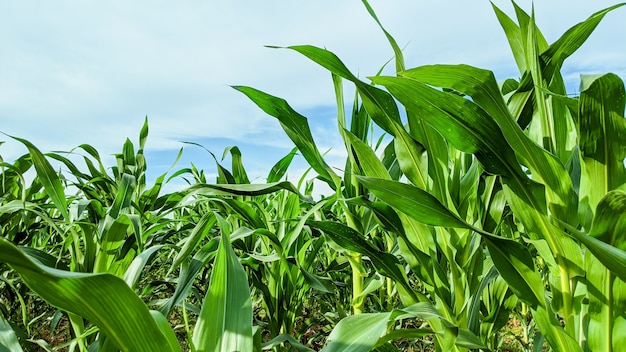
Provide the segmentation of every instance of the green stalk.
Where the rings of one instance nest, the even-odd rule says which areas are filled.
[[[386,307],[387,311],[391,311],[393,308],[392,300],[393,290],[393,281],[388,276],[386,279]],[[387,252],[390,253],[392,252],[394,244],[392,236],[388,233],[385,233],[385,238],[387,246]]]
[[[352,285],[353,291],[352,295],[353,301],[353,314],[355,315],[362,314],[363,312],[364,301],[363,297],[359,297],[363,291],[363,285],[364,277],[362,272],[360,269],[362,266],[362,255],[359,253],[353,253],[348,257],[352,270]]]
[[[614,276],[611,272],[607,270],[608,271],[607,275],[607,279],[605,282],[604,292],[605,292],[607,297],[606,301],[608,306],[609,312],[608,316],[613,318],[613,284],[614,280],[613,276]],[[612,335],[613,328],[613,324],[608,324],[608,326],[605,330],[605,341],[608,341],[607,346],[608,348],[607,352],[613,352],[613,333]]]
[[[521,315],[523,328],[522,331],[522,343],[525,349],[528,346],[529,342],[528,334],[527,317],[528,312],[526,304],[522,302],[521,305]]]
[[[571,286],[570,287],[571,282],[569,274],[566,267],[559,264],[560,277],[562,294],[564,315],[565,326],[565,330],[574,336],[575,332],[575,325],[573,305]]]

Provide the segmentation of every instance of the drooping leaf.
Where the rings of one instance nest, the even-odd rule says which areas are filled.
[[[352,73],[348,69],[338,57],[330,51],[312,46],[292,46],[288,49],[295,50],[328,70],[332,73],[355,84],[358,93],[368,114],[375,123],[388,133],[394,137],[395,150],[403,172],[417,186],[426,190],[428,176],[423,161],[425,149],[407,132],[402,124],[397,104],[393,96],[383,90],[373,86],[360,80]]]
[[[250,87],[240,86],[233,86],[233,88],[243,93],[268,114],[278,119],[282,127],[290,138],[298,148],[304,157],[325,182],[333,189],[336,187],[335,181],[338,177],[332,170],[324,160],[315,143],[306,118],[298,113],[283,99],[268,94]]]
[[[417,117],[422,118],[437,129],[453,146],[462,151],[475,154],[485,169],[489,172],[510,177],[521,177],[521,170],[514,154],[504,137],[499,127],[492,118],[482,109],[474,103],[457,95],[439,91],[428,86],[416,80],[400,77],[380,77],[370,77],[374,83],[383,85],[411,112]]]
[[[168,340],[157,325],[143,301],[132,291],[122,279],[107,273],[95,274],[88,274],[63,271],[46,267],[33,261],[7,240],[0,238],[0,250],[3,254],[0,260],[8,264],[19,273],[23,281],[42,298],[52,305],[85,318],[99,327],[103,334],[122,350],[127,351],[172,351]]]
[[[533,258],[525,247],[518,242],[509,239],[492,236],[484,236],[485,240],[495,267],[500,275],[509,285],[512,291],[516,294],[518,298],[534,308],[545,305],[543,282],[538,272],[535,270]]]
[[[559,69],[563,64],[566,58],[572,55],[589,37],[607,13],[625,5],[625,3],[620,3],[599,11],[593,14],[586,20],[577,24],[569,29],[545,51],[540,55],[546,59],[547,63],[550,68],[549,74]]]
[[[511,148],[524,164],[531,170],[533,179],[539,182],[543,182],[548,186],[546,190],[551,209],[556,216],[571,223],[576,223],[574,214],[576,213],[576,196],[570,176],[560,161],[535,143],[528,137],[516,122],[500,94],[493,72],[465,65],[430,65],[413,68],[400,74],[437,87],[449,88],[467,95],[495,120]]]
[[[287,181],[278,182],[265,184],[215,184],[197,183],[187,188],[186,191],[190,194],[195,194],[214,195],[221,196],[225,195],[252,196],[258,196],[273,193],[282,190],[286,190],[299,195],[304,202],[311,202],[308,196],[301,196],[300,194],[293,184]]]
[[[306,222],[308,225],[323,231],[335,242],[340,246],[348,250],[368,256],[378,271],[382,274],[393,279],[397,283],[400,295],[404,302],[412,304],[418,301],[418,298],[425,298],[419,293],[410,288],[406,274],[402,271],[398,259],[392,254],[378,250],[370,245],[357,231],[346,225],[341,223],[328,221],[316,221],[310,220]]]

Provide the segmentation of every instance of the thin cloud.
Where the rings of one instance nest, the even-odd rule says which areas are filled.
[[[30,140],[42,150],[68,150],[82,143],[90,143],[105,155],[118,152],[127,137],[135,139],[147,114],[150,122],[149,148],[177,153],[181,140],[199,140],[203,138],[229,138],[234,146],[240,142],[266,147],[292,148],[277,121],[267,116],[243,95],[231,89],[229,85],[249,85],[286,99],[296,110],[313,117],[319,107],[333,106],[335,100],[330,74],[306,58],[292,51],[267,48],[263,45],[285,45],[312,44],[334,51],[354,73],[364,77],[375,73],[393,54],[384,36],[360,2],[322,0],[313,2],[275,0],[259,2],[236,0],[203,2],[93,2],[59,1],[44,4],[32,1],[6,2],[0,5],[0,98],[0,130]],[[488,1],[465,3],[449,0],[433,2],[401,0],[388,1],[372,0],[371,4],[386,27],[406,49],[405,55],[408,66],[437,63],[465,63],[495,70],[498,79],[518,75],[508,44]],[[615,72],[625,77],[626,41],[616,39],[626,36],[623,8],[607,16],[583,48],[565,63],[566,77],[574,83],[579,71]],[[549,41],[553,41],[568,28],[598,10],[614,3],[610,1],[559,1],[535,3],[537,21]],[[341,147],[341,142],[323,138],[337,126],[333,123],[317,126],[321,145]],[[0,150],[7,161],[26,151],[14,142],[7,142]],[[510,1],[494,1],[509,14],[514,14]],[[520,0],[519,5],[529,11],[532,2]],[[272,165],[277,159],[270,159],[265,165]],[[283,155],[268,153],[268,158]]]

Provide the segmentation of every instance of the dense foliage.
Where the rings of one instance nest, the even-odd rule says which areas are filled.
[[[148,133],[147,120],[140,133],[138,147],[128,139],[111,169],[104,166],[97,149],[85,144],[68,153],[43,153],[31,142],[15,137],[29,152],[13,162],[0,161],[0,351],[45,350],[96,351],[232,351],[289,350],[360,351],[431,350],[444,351],[499,350],[513,333],[518,350],[617,351],[626,343],[626,131],[624,82],[614,74],[582,76],[579,96],[568,95],[560,71],[564,61],[582,45],[605,15],[620,5],[597,12],[549,45],[530,15],[515,5],[515,20],[494,6],[520,71],[520,78],[497,83],[491,71],[465,65],[432,65],[406,69],[402,52],[391,35],[380,25],[395,54],[396,76],[375,75],[362,82],[331,51],[311,46],[288,47],[331,72],[337,100],[338,128],[349,156],[341,174],[327,164],[315,143],[306,118],[290,107],[286,101],[250,87],[233,86],[279,122],[296,147],[272,167],[264,184],[250,183],[238,147],[228,148],[230,168],[214,157],[219,176],[212,183],[194,166],[167,172],[147,186],[144,148]],[[296,187],[284,177],[295,154],[300,153],[320,179],[335,192],[317,201],[311,198],[313,182],[301,180]],[[357,88],[351,113],[346,112],[343,86],[346,81]],[[162,188],[173,179],[184,179],[189,187],[165,194]],[[512,332],[511,321],[521,325],[516,334]],[[364,5],[379,25],[376,15],[364,0]],[[36,175],[27,182],[29,169]]]

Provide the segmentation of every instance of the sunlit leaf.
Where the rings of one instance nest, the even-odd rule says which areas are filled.
[[[41,297],[52,305],[86,318],[98,326],[103,333],[117,345],[120,349],[130,351],[172,351],[168,341],[152,317],[147,307],[137,295],[132,291],[122,279],[106,273],[98,274],[86,274],[63,271],[46,267],[33,261],[12,244],[0,237],[0,249],[3,254],[1,260],[8,264],[20,274],[24,282]]]

